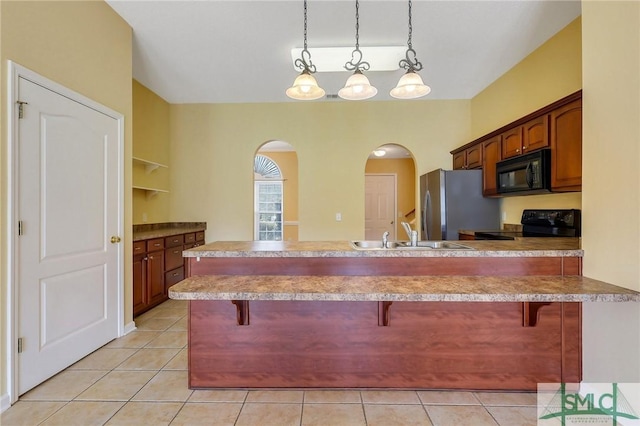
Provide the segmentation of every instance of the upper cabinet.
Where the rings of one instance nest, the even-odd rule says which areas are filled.
[[[552,164],[551,179],[552,191],[581,191],[582,139],[582,101],[580,99],[552,111],[550,115],[551,125],[550,137],[551,141],[551,152]]]
[[[461,151],[457,152],[453,154],[453,170],[468,169],[477,169],[482,167],[482,156],[483,158],[482,149],[482,145],[483,144],[479,143]]]
[[[498,195],[497,188],[496,163],[502,160],[501,152],[502,154],[501,143],[502,141],[501,136],[496,136],[487,140],[482,143],[483,147],[483,195],[486,196],[493,196]]]
[[[546,114],[529,121],[524,124],[508,130],[502,134],[502,159],[505,159],[528,153],[538,149],[544,148],[549,146],[548,122],[548,117]]]
[[[581,91],[578,91],[505,126],[452,151],[454,169],[462,169],[483,168],[483,195],[488,196],[498,196],[496,178],[496,162],[544,148],[551,147],[551,189],[558,192],[569,191],[581,191],[582,135],[582,110]]]

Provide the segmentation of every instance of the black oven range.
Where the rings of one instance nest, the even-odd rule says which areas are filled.
[[[577,209],[545,209],[539,210],[527,209],[523,211],[521,221],[522,227],[522,231],[497,231],[475,232],[475,240],[513,240],[519,237],[581,237],[581,211]]]

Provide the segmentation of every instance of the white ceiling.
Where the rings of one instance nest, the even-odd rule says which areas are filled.
[[[297,74],[292,65],[290,49],[303,46],[303,1],[181,0],[106,0],[133,28],[133,77],[170,103],[210,103],[283,102],[292,101],[284,94]],[[433,91],[424,99],[470,99],[582,13],[579,0],[548,1],[542,0],[485,1],[413,0],[413,47],[425,68],[420,74]],[[355,1],[308,0],[308,48],[351,46],[355,45]],[[408,33],[408,14],[406,0],[360,0],[360,46],[406,45]],[[380,92],[373,100],[390,100],[389,90],[394,87],[404,70],[365,73]],[[316,73],[316,78],[327,94],[336,94],[350,74],[346,72]],[[339,99],[330,102],[347,102]]]

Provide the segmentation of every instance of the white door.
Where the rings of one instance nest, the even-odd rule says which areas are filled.
[[[395,210],[396,212],[396,179],[395,175],[381,175],[367,174],[365,177],[365,240],[376,240],[381,239],[384,232],[389,232],[389,240],[396,240]]]
[[[23,103],[23,118],[18,120],[17,167],[17,218],[21,224],[16,248],[17,276],[17,330],[21,343],[18,356],[18,395],[22,394],[116,337],[118,333],[119,244],[110,243],[111,236],[117,236],[119,227],[119,124],[117,120],[21,77],[18,83],[18,99]]]

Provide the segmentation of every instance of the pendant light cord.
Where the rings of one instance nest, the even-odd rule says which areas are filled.
[[[407,41],[408,48],[406,52],[406,58],[399,61],[400,68],[404,68],[409,72],[414,72],[422,70],[423,66],[416,58],[416,53],[412,46],[412,1],[408,0],[408,43]]]
[[[307,48],[307,0],[304,0],[304,47],[301,53],[301,57],[295,60],[294,64],[299,70],[305,71],[312,74],[316,72],[316,68],[311,59],[311,55]]]
[[[362,60],[363,55],[359,48],[359,1],[356,0],[355,3],[356,14],[355,12],[356,21],[355,30],[356,28],[355,44],[355,48],[352,53],[352,57],[349,62],[345,63],[344,68],[349,71],[353,71],[358,72],[365,71],[369,70],[370,66],[368,62]]]

